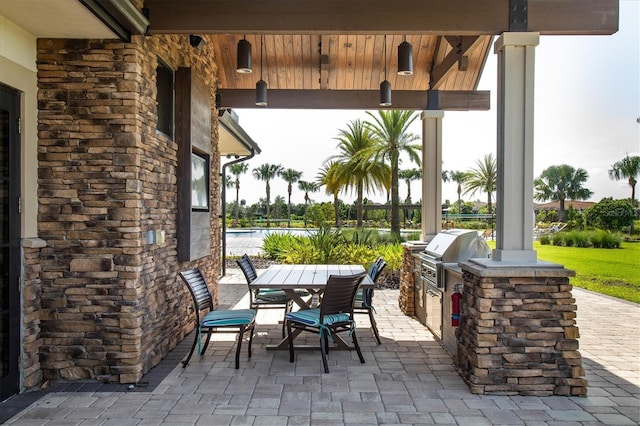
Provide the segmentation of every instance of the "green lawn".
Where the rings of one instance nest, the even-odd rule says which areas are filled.
[[[559,247],[550,245],[541,245],[536,241],[534,247],[538,254],[539,259],[564,265],[568,269],[575,271],[576,275],[570,282],[575,286],[583,288],[634,302],[640,303],[640,243],[622,243],[620,249]]]
[[[569,279],[572,285],[637,303],[640,303],[640,243],[622,243],[619,249],[561,247],[549,245],[542,245],[535,240],[534,247],[540,260],[561,264],[565,267],[576,272],[576,276]],[[488,241],[491,248],[495,248],[495,241]]]

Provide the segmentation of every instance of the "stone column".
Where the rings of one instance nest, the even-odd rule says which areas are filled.
[[[421,114],[423,135],[422,166],[423,183],[422,188],[422,216],[421,237],[424,241],[428,241],[439,232],[441,231],[442,213],[442,122],[444,115],[443,111],[430,111],[425,111]]]
[[[505,33],[495,42],[495,51],[498,55],[498,106],[497,159],[498,171],[496,217],[497,221],[497,231],[496,248],[493,253],[493,260],[535,262],[537,253],[533,249],[533,230],[534,226],[533,199],[533,135],[535,46],[539,43],[539,33]]]
[[[537,267],[511,267],[504,264],[497,266],[490,260],[472,259],[462,263],[464,286],[460,324],[456,334],[458,339],[457,360],[460,373],[473,393],[505,395],[585,395],[587,383],[578,348],[579,331],[575,321],[577,307],[571,293],[569,278],[575,274],[559,265],[539,262]]]
[[[575,274],[559,265],[538,261],[533,246],[533,145],[534,49],[539,39],[538,33],[505,33],[496,42],[495,50],[498,55],[498,133],[497,242],[492,259],[472,259],[461,263],[464,285],[458,340],[457,362],[461,374],[473,392],[481,394],[557,395],[586,395],[586,382],[578,348],[578,329],[575,321],[577,309],[568,279]]]

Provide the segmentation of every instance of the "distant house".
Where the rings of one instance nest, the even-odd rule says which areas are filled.
[[[569,209],[571,207],[577,211],[584,211],[597,203],[589,201],[573,201],[569,200],[565,202],[565,209]],[[559,201],[553,201],[551,202],[542,204],[538,204],[534,203],[534,212],[537,213],[541,211],[552,211],[550,210],[559,211],[560,209],[560,205]]]

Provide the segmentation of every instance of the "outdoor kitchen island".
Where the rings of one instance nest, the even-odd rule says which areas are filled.
[[[442,311],[440,335],[434,333],[451,354],[459,373],[473,393],[500,395],[533,395],[537,396],[560,395],[570,396],[585,395],[587,383],[578,347],[579,332],[575,320],[577,307],[571,293],[569,278],[575,274],[560,265],[537,261],[531,263],[496,261],[491,258],[472,258],[459,262],[458,267],[443,267],[445,284],[442,290]],[[426,289],[423,283],[420,253],[425,249],[425,243],[408,242],[404,245],[403,262],[400,280],[399,306],[405,314],[418,318],[420,296]],[[451,291],[461,276],[463,287],[461,293],[459,327],[451,329],[451,310],[447,311],[447,305],[451,306]],[[455,351],[451,349],[455,341]]]

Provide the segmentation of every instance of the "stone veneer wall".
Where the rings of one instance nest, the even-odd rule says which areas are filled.
[[[41,296],[40,335],[35,325],[26,331],[25,342],[34,342],[31,351],[40,343],[40,362],[44,379],[89,379],[125,383],[136,382],[190,331],[189,295],[177,276],[178,271],[194,266],[201,266],[213,285],[214,297],[219,269],[218,178],[219,160],[216,131],[212,128],[211,185],[212,254],[189,264],[176,261],[177,144],[170,138],[156,131],[155,72],[158,56],[172,68],[192,67],[210,87],[213,101],[217,70],[210,42],[200,52],[189,45],[187,35],[136,37],[129,43],[113,40],[38,40],[39,176],[38,233],[47,245],[40,251],[40,284],[34,275],[25,286]],[[165,230],[166,243],[148,245],[145,238],[147,230]]]
[[[574,273],[561,267],[509,268],[484,268],[468,263],[462,263],[464,286],[462,302],[460,325],[457,331],[458,343],[457,361],[461,374],[473,393],[483,394],[558,395],[586,395],[586,384],[578,346],[579,332],[575,322],[577,305],[572,295],[568,277]]]
[[[399,291],[399,296],[398,300],[401,311],[408,316],[412,316],[415,314],[414,297],[415,293],[414,272],[413,273],[414,265],[414,260],[411,248],[406,245],[403,245],[403,256],[400,274]]]
[[[22,249],[23,261],[22,317],[23,321],[23,344],[22,375],[21,386],[26,389],[39,385],[42,381],[43,375],[40,364],[39,348],[42,344],[42,338],[40,333],[41,301],[41,278],[42,267],[40,263],[40,251],[43,245],[41,241],[24,240]]]

